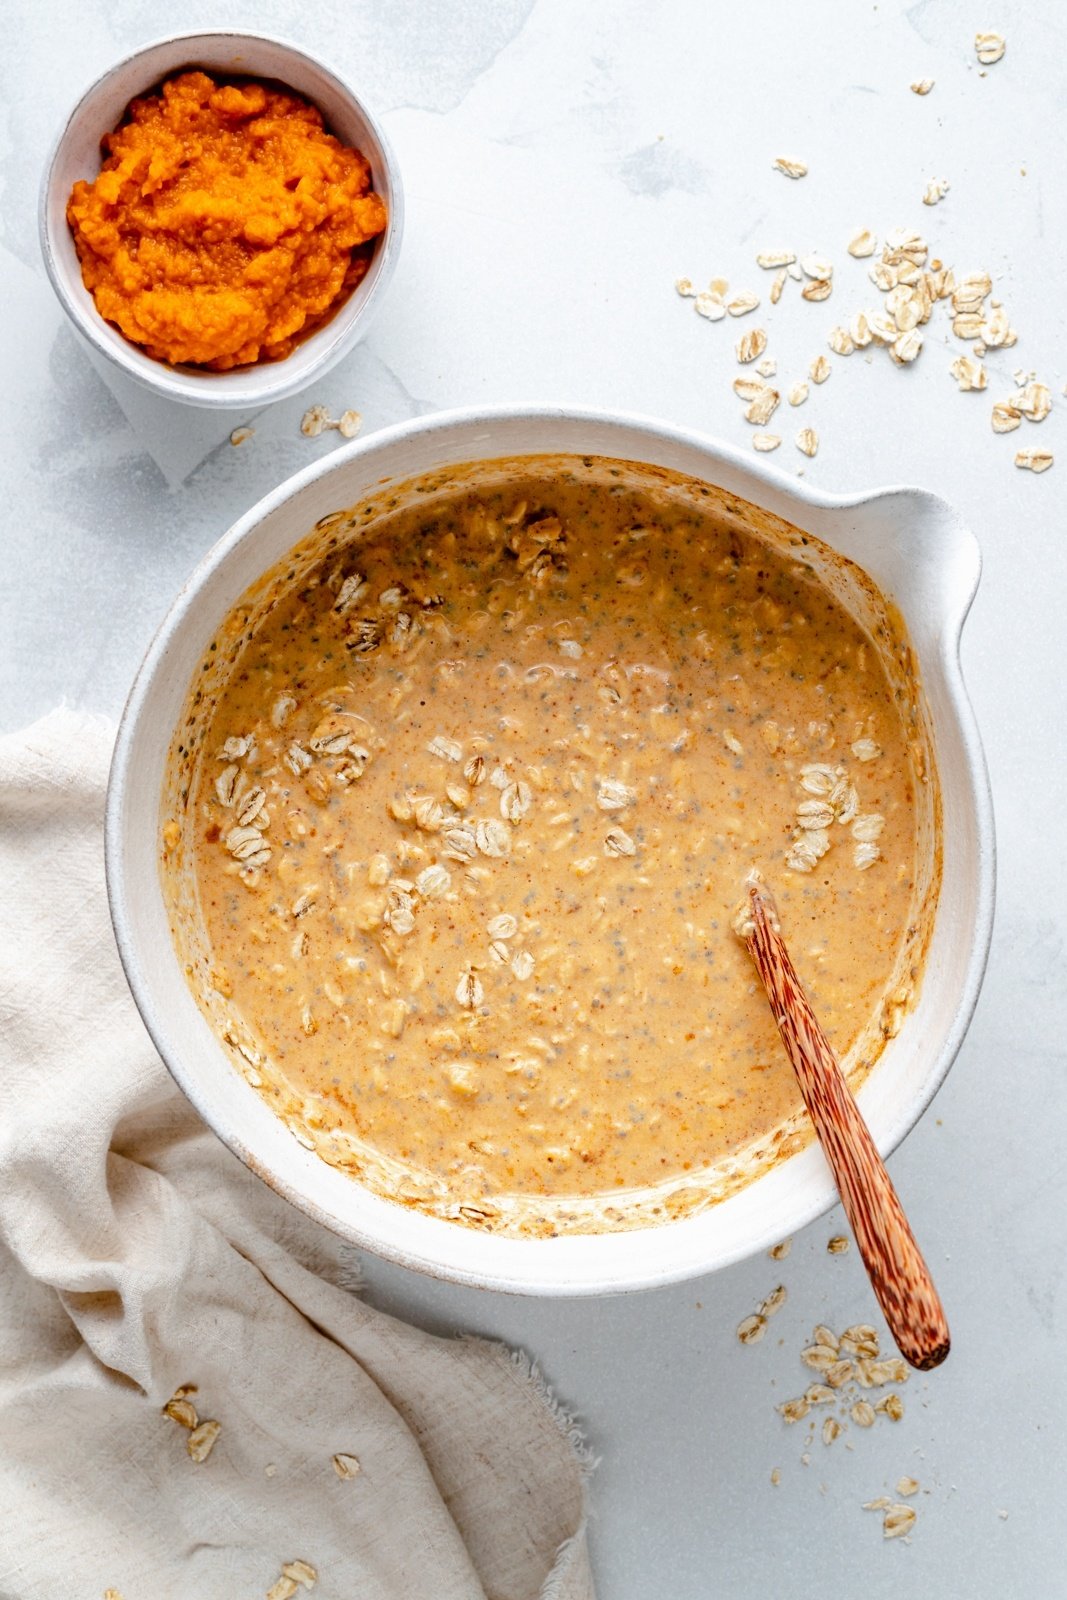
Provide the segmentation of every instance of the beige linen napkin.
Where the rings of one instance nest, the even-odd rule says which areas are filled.
[[[0,1588],[4,1600],[96,1599],[112,1588],[127,1600],[255,1600],[280,1580],[283,1564],[302,1560],[316,1570],[315,1600],[593,1600],[584,1535],[584,1465],[581,1448],[525,1362],[489,1342],[440,1340],[371,1309],[343,1287],[345,1263],[339,1243],[256,1180],[197,1119],[156,1056],[127,991],[108,922],[102,867],[102,807],[112,734],[107,723],[61,711],[0,744]],[[159,1410],[180,1384],[197,1384],[194,1405],[222,1428],[210,1457],[197,1465],[185,1450],[189,1434]],[[331,1462],[336,1453],[356,1458],[361,1470],[342,1480]]]

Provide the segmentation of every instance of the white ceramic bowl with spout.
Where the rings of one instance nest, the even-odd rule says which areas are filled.
[[[270,494],[232,528],[199,565],[175,602],[138,673],[119,732],[107,802],[107,874],[116,936],[131,988],[152,1037],[178,1083],[217,1135],[279,1192],[342,1237],[406,1266],[459,1282],[515,1292],[563,1295],[610,1293],[652,1287],[707,1272],[767,1248],[823,1213],[837,1196],[819,1145],[811,1144],[717,1204],[684,1220],[624,1232],[531,1239],[486,1234],[382,1199],[302,1146],[234,1067],[189,990],[171,939],[158,868],[160,809],[169,746],[195,672],[215,632],[242,593],[327,515],[393,483],[462,462],[536,454],[600,455],[651,464],[713,483],[810,533],[863,568],[903,615],[925,692],[943,802],[943,854],[941,891],[920,996],[860,1089],[858,1099],[883,1155],[892,1151],[928,1106],[960,1047],[977,999],[992,930],[995,835],[982,749],[959,669],[960,634],[981,573],[978,545],[946,502],[918,489],[890,488],[849,496],[825,495],[726,445],[654,420],[579,410],[515,408],[447,413],[385,430],[315,463]]]

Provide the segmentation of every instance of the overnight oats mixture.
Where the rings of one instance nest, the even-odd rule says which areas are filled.
[[[240,607],[212,648],[234,660],[215,692],[194,694],[177,756],[182,798],[165,810],[164,850],[191,884],[206,953],[189,981],[249,1076],[304,1141],[381,1193],[481,1227],[543,1232],[620,1227],[685,1213],[803,1144],[811,1135],[769,1009],[731,924],[746,873],[757,866],[772,884],[803,982],[855,1085],[897,1026],[918,980],[936,871],[922,838],[937,805],[914,682],[886,668],[910,655],[884,614],[880,640],[860,627],[813,569],[813,552],[848,567],[801,533],[765,540],[723,514],[720,500],[671,495],[604,462],[529,459],[490,482],[464,482],[342,518],[321,560],[290,560],[265,581],[271,604]]]

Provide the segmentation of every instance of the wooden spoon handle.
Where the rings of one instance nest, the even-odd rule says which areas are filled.
[[[891,1333],[906,1361],[925,1371],[941,1364],[950,1350],[950,1335],[942,1304],[890,1178],[831,1047],[813,1011],[761,889],[753,884],[748,892],[753,914],[743,933],[768,997],[774,1018],[796,1074],[808,1110],[832,1170],[859,1249]]]

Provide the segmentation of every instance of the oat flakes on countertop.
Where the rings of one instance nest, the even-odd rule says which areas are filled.
[[[994,31],[980,31],[975,38],[975,49],[979,62],[985,66],[995,64],[1003,58],[1006,48],[1006,43],[1003,35]]]

